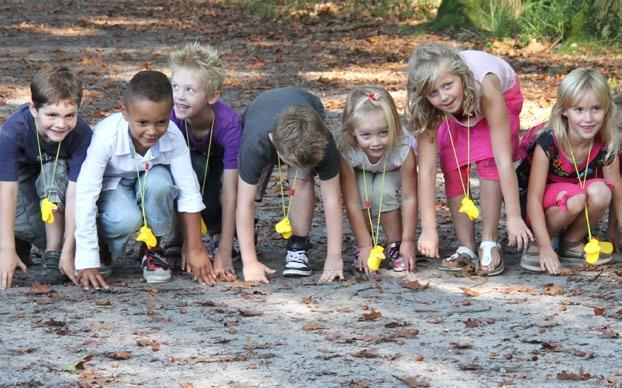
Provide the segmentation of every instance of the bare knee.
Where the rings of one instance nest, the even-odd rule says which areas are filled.
[[[587,191],[588,203],[591,208],[604,209],[608,207],[610,203],[612,198],[612,194],[609,188],[606,183],[602,182],[596,182],[591,184],[587,187]]]
[[[578,214],[583,211],[585,205],[586,199],[586,194],[580,193],[568,198],[566,203],[567,211],[572,214]],[[563,192],[559,194],[562,195],[567,192]]]

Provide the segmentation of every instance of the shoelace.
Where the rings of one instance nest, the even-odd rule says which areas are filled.
[[[150,252],[146,254],[146,256],[145,262],[146,262],[148,266],[160,268],[164,269],[168,269],[168,264],[158,253],[154,252]]]
[[[288,261],[295,261],[303,264],[307,264],[308,263],[308,259],[306,255],[306,252],[301,250],[302,251],[288,251],[288,253],[287,257]]]

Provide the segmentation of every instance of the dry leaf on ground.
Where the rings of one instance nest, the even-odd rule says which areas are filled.
[[[412,280],[414,281],[410,281],[403,284],[403,287],[414,291],[420,291],[429,288],[429,283],[423,284],[420,283],[416,280]]]
[[[465,296],[472,297],[476,297],[480,296],[480,293],[477,291],[470,289],[466,287],[459,287],[463,292]]]
[[[375,320],[381,317],[382,317],[382,315],[379,311],[373,310],[369,313],[365,313],[360,317],[359,317],[358,321],[368,321]]]

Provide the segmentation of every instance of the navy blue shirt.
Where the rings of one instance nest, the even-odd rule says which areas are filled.
[[[28,104],[24,104],[17,108],[15,112],[4,123],[0,132],[0,181],[18,181],[18,173],[22,167],[40,170],[40,164],[36,133],[36,128],[33,116],[30,112]],[[59,154],[59,159],[65,159],[68,163],[68,180],[76,182],[92,136],[92,130],[84,120],[78,117],[76,126],[62,141]],[[41,152],[44,163],[55,159],[59,143],[48,143],[41,141]]]

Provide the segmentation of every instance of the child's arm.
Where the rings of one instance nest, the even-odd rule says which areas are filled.
[[[214,268],[215,276],[219,277],[221,276],[228,281],[232,281],[236,279],[235,271],[232,262],[232,250],[233,240],[235,233],[235,220],[237,189],[238,173],[238,169],[225,169],[223,173],[221,197],[222,209],[222,224],[220,237],[217,251],[215,255],[214,264]]]
[[[364,270],[367,275],[371,274],[367,264],[367,259],[373,247],[373,242],[369,231],[367,225],[365,210],[361,210],[360,198],[354,170],[342,156],[340,163],[340,182],[343,196],[350,224],[358,245],[359,254],[356,260],[356,265],[359,270]]]
[[[76,182],[69,181],[66,191],[66,196],[64,218],[65,225],[64,230],[64,238],[65,240],[62,248],[59,266],[60,272],[64,274],[72,280],[74,284],[78,284],[78,279],[75,273],[75,267],[74,263],[75,257],[75,208],[76,186]]]
[[[236,228],[240,245],[241,256],[243,264],[243,275],[245,281],[250,282],[268,283],[266,275],[273,274],[275,271],[269,268],[258,261],[254,239],[254,202],[257,189],[257,185],[252,185],[245,182],[239,177],[238,182],[236,218]]]
[[[552,246],[546,223],[546,218],[542,203],[545,189],[549,165],[549,161],[545,153],[538,144],[534,151],[529,180],[527,198],[527,210],[539,250],[540,264],[542,268],[546,270],[551,274],[559,274],[560,263],[557,255]]]
[[[412,150],[410,150],[407,157],[400,169],[401,179],[401,207],[402,229],[402,240],[400,248],[400,254],[406,261],[407,271],[415,271],[415,258],[416,254],[414,240],[416,231],[417,213],[417,201],[416,197],[417,189],[417,179],[416,162],[414,154]]]
[[[320,180],[320,184],[326,221],[327,245],[327,255],[322,275],[319,281],[321,283],[331,282],[336,279],[343,279],[342,242],[342,216],[343,214],[339,181],[339,175],[327,180]]]
[[[494,74],[487,74],[482,82],[482,97],[481,101],[483,112],[489,125],[491,141],[495,162],[499,172],[501,189],[506,207],[507,223],[508,245],[515,246],[520,251],[527,247],[529,242],[533,240],[533,235],[521,217],[520,206],[518,195],[518,183],[512,159],[511,131],[507,109],[499,80]]]
[[[422,230],[418,240],[417,248],[422,255],[435,258],[439,257],[439,242],[436,227],[436,175],[438,151],[437,152],[436,130],[428,130],[418,136],[418,148],[417,163],[419,168],[418,185],[418,196]]]
[[[615,187],[612,190],[612,197],[610,209],[608,235],[618,252],[620,249],[620,240],[622,237],[620,234],[620,225],[618,221],[622,219],[622,179],[620,175],[620,164],[618,156],[616,156],[613,162],[608,166],[603,167],[603,177]]]
[[[14,230],[14,226],[16,215],[16,208],[18,192],[18,182],[6,181],[0,181],[0,290],[4,290],[10,288],[16,267],[18,266],[25,272],[27,269],[26,265],[21,261],[16,252]]]
[[[182,252],[183,261],[182,269],[186,269],[189,274],[193,275],[195,280],[204,285],[214,285],[215,278],[209,255],[203,247],[201,237],[201,223],[200,212],[193,213],[183,212],[178,212],[182,223],[184,242]]]

